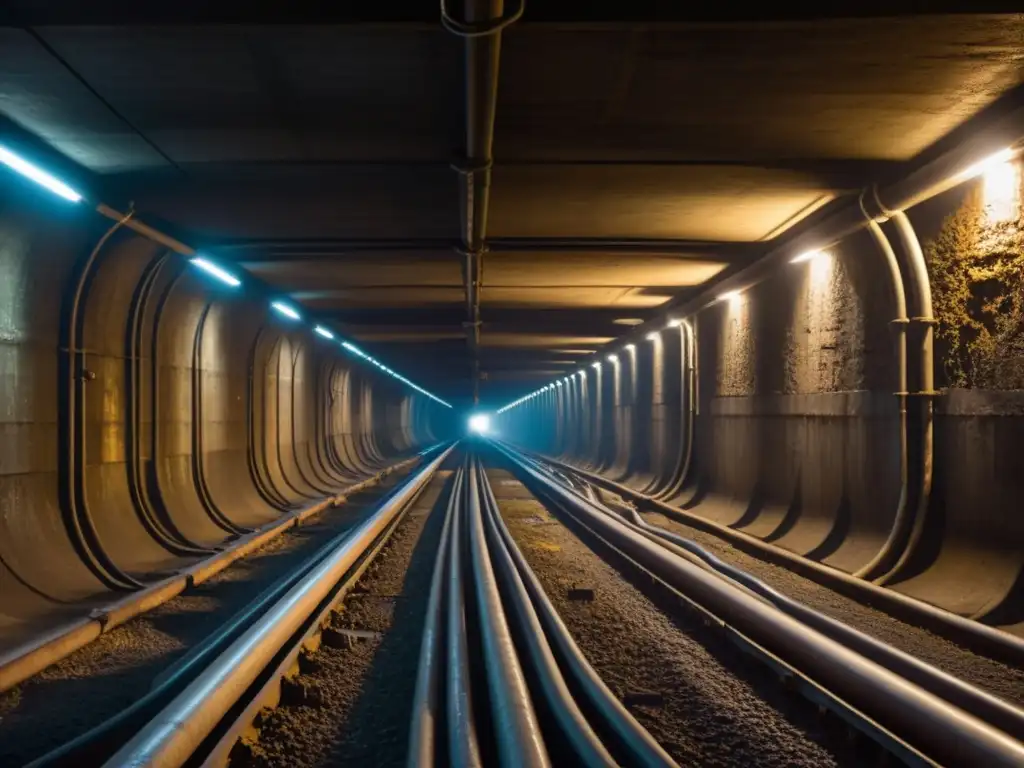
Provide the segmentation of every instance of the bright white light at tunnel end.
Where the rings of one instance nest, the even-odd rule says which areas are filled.
[[[476,434],[483,435],[488,433],[490,429],[490,416],[487,414],[475,414],[469,417],[468,424],[469,430]]]

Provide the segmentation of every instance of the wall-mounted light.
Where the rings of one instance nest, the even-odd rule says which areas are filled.
[[[301,319],[300,313],[286,303],[279,301],[273,301],[270,306],[280,314],[293,320],[297,320]]]
[[[791,259],[790,263],[796,264],[826,257],[829,255],[822,250],[812,250],[803,253]]]
[[[606,357],[609,362],[616,363],[618,362],[618,356],[614,354],[611,354]]]
[[[342,344],[343,347],[354,354],[363,358],[367,357],[366,353],[365,353],[355,345],[347,341],[343,341]]]
[[[57,195],[71,202],[80,202],[84,197],[66,184],[50,174],[21,157],[4,146],[0,144],[0,162],[25,177],[42,186]]]
[[[601,361],[597,361],[591,364],[591,366],[595,369],[600,369],[601,365]]]
[[[625,349],[631,352],[635,351],[636,347],[634,343],[629,343],[625,345]]]
[[[982,176],[982,188],[986,219],[989,224],[1011,221],[1017,217],[1019,210],[1020,179],[1018,165],[1011,158],[987,167]]]
[[[957,176],[962,181],[980,175],[1012,161],[1017,153],[1011,148],[1006,148],[989,156],[983,160],[971,166]]]
[[[652,331],[646,335],[646,339],[653,342],[659,340],[660,336],[657,331]]]
[[[666,328],[673,328],[678,327],[683,324],[683,320],[678,318],[670,318],[667,323]]]
[[[331,331],[317,324],[314,328],[314,332],[326,339],[333,339],[334,335]]]
[[[190,263],[205,272],[215,277],[229,286],[234,287],[241,285],[241,280],[222,268],[210,261],[202,257],[197,257],[190,259]]]
[[[418,392],[440,404],[448,408],[452,408],[451,404],[440,398],[406,378],[374,358],[349,341],[342,341],[341,346],[353,354],[367,361],[379,369]],[[320,332],[320,326],[314,329]]]
[[[737,289],[723,293],[717,296],[717,301],[733,303],[739,300],[742,294],[740,290]]]

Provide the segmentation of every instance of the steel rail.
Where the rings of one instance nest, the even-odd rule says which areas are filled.
[[[779,609],[881,665],[964,710],[971,712],[987,722],[1010,734],[1024,734],[1024,712],[1010,703],[939,669],[917,658],[787,596],[749,573],[719,558],[693,541],[647,522],[634,507],[614,504],[604,500],[591,484],[584,484],[584,497],[597,508],[624,519],[635,530],[669,543],[672,551],[678,547],[687,558],[696,557],[697,561],[765,599]],[[562,476],[559,471],[554,476]]]
[[[987,722],[1010,734],[1024,734],[1024,712],[1010,703],[939,669],[917,658],[787,596],[756,577],[722,560],[690,540],[646,522],[632,507],[621,509],[633,525],[695,555],[715,570],[763,597],[781,610],[962,709],[971,712]],[[595,503],[608,505],[598,499]]]
[[[722,538],[737,546],[789,569],[865,604],[881,609],[930,629],[970,648],[1002,661],[1024,666],[1024,639],[964,617],[809,559],[743,532],[718,523],[634,490],[628,486],[604,477],[600,474],[545,456],[545,462],[575,474],[593,484],[607,489],[639,505],[656,511],[670,518]]]
[[[548,768],[551,764],[545,747],[540,725],[533,707],[525,676],[513,639],[509,623],[499,591],[485,536],[480,501],[479,464],[476,457],[471,457],[467,500],[468,534],[473,575],[473,584],[480,625],[480,637],[485,663],[498,758],[501,765],[507,768]]]
[[[665,768],[677,765],[660,745],[632,716],[588,662],[519,549],[501,516],[499,506],[486,475],[481,472],[485,518],[491,550],[494,554],[496,570],[524,630],[524,637],[534,666],[549,673],[540,679],[547,697],[563,731],[568,734],[580,763],[590,766],[607,764],[611,757],[587,721],[572,698],[572,689],[589,704],[596,722],[593,726],[614,743],[614,750],[630,765]]]
[[[332,592],[345,582],[345,578],[419,494],[452,450],[451,445],[408,479],[373,514],[350,531],[348,536],[254,622],[198,676],[110,758],[106,766],[161,767],[179,766],[192,759],[197,750],[234,708],[247,698],[247,693],[281,654],[297,654],[310,631],[319,627],[308,625],[311,617],[321,618],[330,609]]]
[[[411,766],[426,768],[444,764],[444,759],[438,759],[438,753],[443,754],[444,740],[437,731],[443,720],[444,687],[442,680],[445,664],[444,649],[445,627],[445,580],[447,572],[452,527],[461,494],[463,471],[461,466],[453,479],[447,502],[445,516],[432,575],[417,670],[417,681],[414,694],[407,762]]]
[[[183,569],[174,575],[90,612],[87,616],[75,619],[0,655],[0,693],[8,690],[131,619],[156,608],[185,591],[206,581],[238,560],[250,554],[278,536],[329,508],[344,504],[348,497],[376,486],[391,474],[412,466],[431,451],[424,451],[416,456],[398,462],[360,481],[345,487],[336,494],[284,514],[280,517],[231,542],[212,555]]]
[[[460,483],[454,491],[457,495],[454,505],[446,573],[447,597],[446,625],[447,629],[447,699],[446,718],[450,764],[470,768],[482,765],[479,742],[474,716],[467,627],[467,611],[463,573],[465,568],[461,537],[467,469],[464,464],[460,474]]]
[[[1024,764],[1024,744],[970,712],[964,711],[785,613],[727,579],[701,567],[655,543],[616,516],[604,513],[576,492],[567,489],[519,455],[499,443],[498,448],[509,459],[518,474],[546,498],[690,600],[719,619],[725,628],[733,630],[789,665],[869,719],[932,760],[951,765],[1015,766]]]
[[[544,768],[571,758],[579,765],[612,768],[620,764],[672,768],[677,764],[627,711],[584,658],[504,524],[481,461],[468,455],[453,484],[432,579],[423,633],[409,741],[408,765],[412,768],[493,763],[508,768],[535,766]]]
[[[56,766],[76,766],[99,763],[141,728],[161,709],[163,705],[185,687],[195,675],[200,674],[204,664],[221,652],[277,600],[305,577],[351,534],[351,528],[330,537],[328,542],[291,571],[265,589],[254,599],[157,676],[146,694],[127,707],[93,728],[31,762],[27,768],[52,768]],[[386,495],[379,503],[386,503]]]

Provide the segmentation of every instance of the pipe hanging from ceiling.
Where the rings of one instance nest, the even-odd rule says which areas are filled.
[[[462,19],[451,17],[443,0],[441,4],[441,20],[444,27],[464,40],[465,75],[465,149],[463,158],[451,166],[460,176],[460,243],[455,252],[461,256],[468,317],[466,322],[467,338],[472,356],[473,404],[479,403],[480,298],[482,283],[483,258],[487,250],[486,236],[499,70],[502,30],[519,19],[523,13],[525,0],[520,0],[517,9],[508,15],[504,14],[504,0],[465,0],[462,6]]]

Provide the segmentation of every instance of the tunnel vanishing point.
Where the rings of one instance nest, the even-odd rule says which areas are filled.
[[[568,2],[452,1],[445,4],[368,4],[273,19],[220,17],[193,4],[17,2],[0,13],[0,691],[13,686],[92,639],[216,572],[284,529],[465,433],[469,418],[492,439],[572,468],[643,508],[663,509],[842,590],[872,589],[877,601],[956,623],[966,637],[1024,637],[1024,17],[1018,14],[901,14],[899,5],[833,3],[817,12],[739,15],[645,3],[580,9]]]

